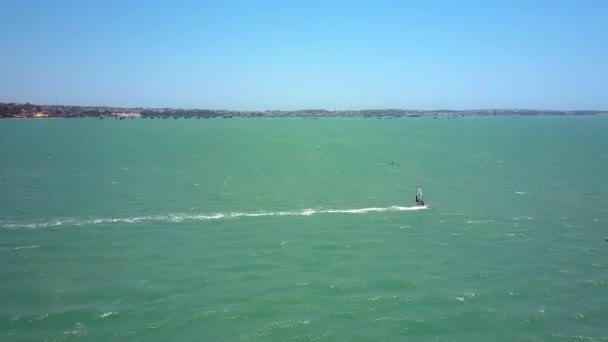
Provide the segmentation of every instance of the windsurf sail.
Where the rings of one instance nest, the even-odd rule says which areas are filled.
[[[423,196],[422,190],[420,184],[418,184],[416,190],[416,204],[419,205],[424,205]]]

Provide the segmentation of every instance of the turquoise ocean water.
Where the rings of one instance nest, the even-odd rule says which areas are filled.
[[[0,340],[95,341],[351,341],[608,341],[608,138],[608,117],[562,117],[490,118],[468,117],[455,119],[368,119],[92,120],[0,120]],[[413,210],[416,181],[421,181],[428,209]]]

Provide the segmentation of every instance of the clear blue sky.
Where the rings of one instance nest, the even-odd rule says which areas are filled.
[[[392,108],[415,109],[531,108],[540,109],[608,109],[608,1],[336,1],[55,1],[3,0],[0,5],[0,101],[54,104],[57,99],[63,104],[133,106],[263,110],[316,108],[337,109]]]

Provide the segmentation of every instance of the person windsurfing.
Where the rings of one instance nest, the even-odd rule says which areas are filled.
[[[420,183],[417,184],[415,200],[416,200],[416,205],[419,206],[424,206],[423,196],[421,188]]]

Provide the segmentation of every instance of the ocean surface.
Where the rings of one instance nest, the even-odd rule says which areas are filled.
[[[608,117],[469,117],[452,119],[413,118],[397,119],[325,119],[99,120],[0,120],[0,341],[454,341],[608,341]],[[416,182],[421,181],[428,208],[414,208]]]

